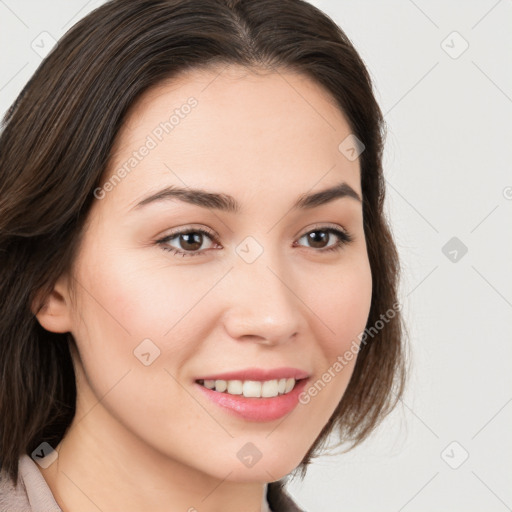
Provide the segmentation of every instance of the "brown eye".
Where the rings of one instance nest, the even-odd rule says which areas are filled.
[[[180,248],[186,250],[190,250],[194,251],[200,249],[203,242],[203,235],[198,232],[191,232],[187,233],[184,233],[177,235],[179,242]]]
[[[325,247],[329,240],[331,234],[326,231],[322,231],[318,230],[317,231],[313,231],[305,235],[313,248],[321,248]]]
[[[344,245],[352,241],[352,237],[348,233],[336,228],[325,228],[321,229],[319,228],[311,231],[302,236],[299,240],[305,238],[310,248],[317,249],[321,252],[339,249]],[[334,243],[329,244],[330,240],[334,238]]]
[[[210,247],[204,248],[203,246],[206,240],[210,240],[213,246],[214,235],[202,229],[190,229],[173,233],[157,241],[157,242],[164,250],[169,251],[182,256],[192,256],[204,254],[204,252]]]

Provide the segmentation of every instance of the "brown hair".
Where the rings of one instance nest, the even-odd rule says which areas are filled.
[[[326,15],[303,0],[112,0],[93,11],[67,32],[33,75],[3,119],[0,144],[0,467],[16,482],[19,455],[30,454],[43,440],[56,447],[74,417],[76,396],[75,377],[68,343],[75,343],[71,335],[48,332],[41,327],[30,308],[37,297],[40,308],[58,277],[71,269],[96,188],[102,181],[116,137],[131,107],[145,90],[186,70],[218,64],[236,64],[255,68],[292,70],[306,75],[325,88],[345,115],[353,133],[366,147],[360,156],[364,227],[373,281],[372,299],[367,327],[372,327],[396,303],[400,261],[383,211],[384,181],[382,170],[383,118],[372,91],[372,84],[364,64],[344,32]],[[297,469],[304,477],[306,468],[332,432],[338,432],[341,442],[352,442],[351,448],[366,438],[402,395],[406,375],[401,314],[397,311],[384,327],[362,344],[349,385],[338,407]]]

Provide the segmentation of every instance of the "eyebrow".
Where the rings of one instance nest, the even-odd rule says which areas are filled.
[[[242,208],[235,198],[230,195],[222,193],[214,193],[199,189],[183,188],[172,185],[163,189],[144,198],[129,210],[136,210],[151,203],[170,200],[178,200],[205,208],[228,212],[229,213],[240,213]],[[292,207],[292,209],[308,209],[320,206],[328,203],[336,199],[347,197],[352,198],[362,203],[360,196],[351,186],[343,182],[332,187],[318,192],[300,195]]]

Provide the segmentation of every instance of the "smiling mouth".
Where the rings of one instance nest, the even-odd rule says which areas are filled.
[[[238,396],[243,396],[247,398],[272,398],[290,393],[295,387],[296,383],[305,379],[284,378],[263,381],[245,380],[206,380],[200,379],[195,382],[206,388],[220,393]]]

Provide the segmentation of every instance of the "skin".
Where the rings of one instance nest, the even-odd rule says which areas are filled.
[[[349,161],[337,147],[351,132],[346,119],[325,91],[305,76],[285,71],[261,73],[233,66],[190,72],[146,92],[131,111],[117,141],[106,180],[145,142],[149,133],[192,95],[199,104],[116,186],[93,204],[73,270],[59,279],[38,318],[42,326],[52,332],[71,332],[79,350],[73,353],[78,392],[76,417],[57,449],[58,459],[41,472],[63,511],[88,510],[233,512],[243,510],[259,512],[266,483],[277,480],[296,468],[321,431],[345,392],[355,363],[355,358],[306,404],[299,404],[286,418],[269,422],[252,422],[234,416],[206,398],[193,382],[203,375],[252,367],[271,368],[289,366],[308,371],[314,383],[347,349],[365,327],[370,308],[372,283],[363,227],[362,203],[348,196],[309,210],[290,210],[300,194],[316,192],[345,181],[361,196],[359,160]],[[142,198],[171,184],[230,194],[243,206],[237,215],[171,199],[132,209]],[[156,241],[177,228],[191,227],[212,229],[218,239],[201,238],[200,255],[183,257],[164,250]],[[320,224],[347,230],[354,240],[337,251],[321,252],[339,240],[334,234],[315,247],[305,236]],[[147,337],[160,349],[160,355],[147,367],[134,356],[133,351]],[[250,265],[234,250],[249,235],[263,248],[263,253]],[[245,467],[236,454],[249,441],[263,454],[254,467]],[[166,245],[193,253],[179,236]]]

